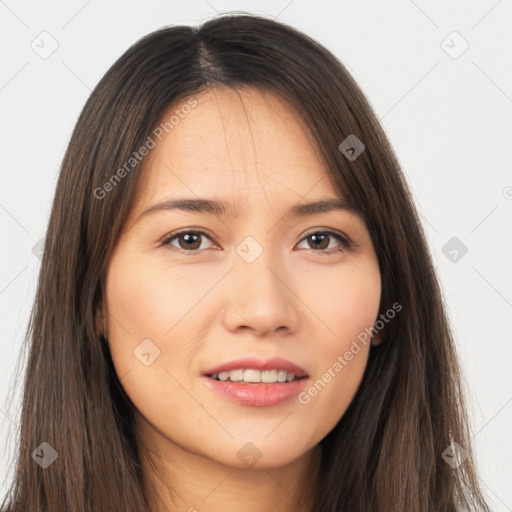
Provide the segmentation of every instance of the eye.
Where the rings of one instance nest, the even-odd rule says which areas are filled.
[[[208,234],[201,230],[195,229],[197,230],[192,230],[182,231],[171,235],[163,241],[162,245],[168,245],[182,251],[180,252],[195,253],[201,252],[197,249],[206,249],[211,247],[205,247],[201,240],[205,238],[212,241]],[[171,242],[177,241],[178,246],[177,246]]]
[[[307,241],[311,241],[310,247],[314,252],[318,252],[322,254],[329,254],[351,249],[352,243],[348,238],[334,231],[327,230],[312,232],[302,239],[300,243]],[[204,231],[199,229],[190,230],[190,229],[169,235],[162,243],[162,245],[167,245],[181,252],[191,254],[198,254],[204,249],[212,248],[212,245],[204,247],[203,240],[206,239],[212,242],[212,238]],[[340,242],[333,247],[330,242],[334,239]]]
[[[348,238],[336,232],[328,230],[324,231],[318,231],[308,234],[301,242],[310,240],[314,251],[324,254],[329,254],[351,249],[352,243]],[[330,242],[334,239],[339,241],[339,245],[333,247]]]

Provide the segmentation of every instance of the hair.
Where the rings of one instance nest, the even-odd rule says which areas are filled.
[[[385,340],[378,346],[372,347],[361,385],[344,415],[323,440],[320,472],[313,499],[313,511],[423,512],[488,511],[477,476],[471,446],[463,383],[443,299],[420,221],[396,156],[368,100],[346,69],[324,46],[292,27],[261,16],[233,12],[204,21],[200,26],[169,26],[148,34],[133,45],[115,62],[95,88],[79,116],[62,163],[46,235],[36,295],[24,341],[30,345],[23,387],[20,428],[14,478],[3,503],[12,512],[102,512],[151,511],[142,472],[134,427],[134,407],[117,377],[105,338],[95,330],[97,313],[102,307],[105,271],[133,201],[144,165],[136,165],[126,178],[118,180],[102,201],[95,192],[143,146],[169,107],[217,86],[239,91],[244,86],[277,94],[294,108],[305,122],[339,194],[362,212],[378,258],[382,286],[380,314],[397,302],[404,308],[386,327]],[[59,455],[55,462],[43,470],[30,456],[43,441],[49,443]],[[441,456],[452,442],[460,443],[469,457],[454,469]],[[353,161],[339,150],[340,143],[353,134],[365,144],[365,150]]]

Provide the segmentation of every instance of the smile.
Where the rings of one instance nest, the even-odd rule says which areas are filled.
[[[232,382],[257,383],[281,383],[294,381],[300,379],[292,372],[288,372],[285,370],[279,370],[275,369],[271,370],[245,369],[236,369],[229,371],[224,371],[210,375],[213,380]]]

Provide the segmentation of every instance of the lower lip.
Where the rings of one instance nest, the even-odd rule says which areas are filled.
[[[242,383],[223,381],[218,381],[209,377],[204,377],[208,386],[215,391],[226,397],[243,405],[255,407],[267,407],[279,405],[294,396],[298,395],[305,385],[308,379],[304,378],[294,381],[282,383],[269,384],[259,383]]]

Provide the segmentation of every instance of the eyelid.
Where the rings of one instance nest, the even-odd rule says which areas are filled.
[[[301,242],[305,238],[313,234],[330,234],[339,237],[343,239],[348,243],[352,243],[350,237],[344,233],[340,231],[330,228],[324,227],[326,228],[318,227],[309,230],[305,232],[301,239]]]
[[[170,242],[179,236],[183,234],[193,233],[194,234],[200,234],[211,240],[214,245],[218,245],[213,236],[205,230],[201,228],[185,228],[166,235],[161,243],[161,246],[167,246],[171,247],[171,250],[175,250],[179,253],[184,253],[188,255],[200,254],[203,250],[188,251],[183,249],[178,248],[170,245]]]
[[[337,239],[340,243],[341,247],[337,247],[329,249],[321,250],[308,249],[310,251],[325,255],[352,250],[356,247],[357,244],[351,240],[352,239],[342,232],[329,228],[314,228],[311,230],[306,232],[302,237],[298,243],[302,243],[305,239],[314,234],[326,234],[332,237]]]

